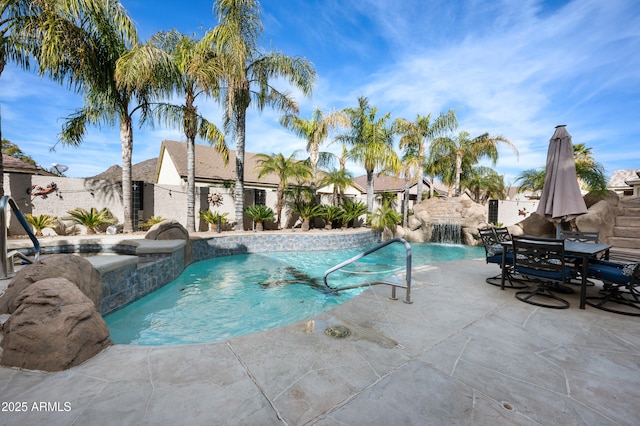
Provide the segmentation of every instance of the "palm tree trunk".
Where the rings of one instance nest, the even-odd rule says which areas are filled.
[[[277,207],[276,205],[277,211],[277,229],[282,229],[281,220],[282,210],[283,206],[284,192],[284,188],[282,185],[282,181],[279,185],[277,192]]]
[[[373,211],[374,186],[373,177],[373,170],[367,170],[367,211],[368,209],[367,215],[367,217],[369,213]]]
[[[196,115],[195,109],[193,105],[194,99],[193,93],[186,93],[186,102],[184,114],[184,129],[187,141],[187,213],[186,228],[188,232],[195,232],[195,144],[195,138],[197,130]]]
[[[456,157],[456,165],[455,186],[455,196],[460,196],[460,179],[462,172],[462,157],[459,153]]]
[[[132,203],[132,193],[131,189],[132,181],[132,154],[133,140],[131,118],[127,115],[121,118],[120,125],[120,135],[122,147],[122,196],[124,223],[123,226],[123,233],[129,233],[133,232]]]
[[[424,177],[421,166],[418,171],[417,192],[417,196],[416,203],[420,203],[422,201],[423,189],[423,179]]]
[[[409,205],[410,193],[409,195],[410,189],[410,182],[408,174],[406,175],[405,176],[405,190],[403,204],[403,227],[407,227],[408,221],[408,215]]]
[[[236,178],[234,194],[235,196],[235,219],[236,223],[235,227],[235,231],[244,231],[244,171],[245,149],[246,114],[246,111],[239,107],[236,112]]]
[[[192,138],[188,138],[187,141],[187,213],[186,228],[188,232],[196,232],[195,225],[195,140]]]

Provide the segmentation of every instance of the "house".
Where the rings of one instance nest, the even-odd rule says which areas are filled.
[[[378,208],[382,206],[382,194],[391,194],[394,200],[398,211],[402,213],[402,206],[405,199],[405,180],[391,175],[379,175],[375,174],[373,179],[374,189],[374,211]],[[409,208],[411,208],[418,203],[417,198],[417,181],[410,185],[408,199],[410,203]],[[434,195],[440,197],[447,196],[448,192],[447,188],[442,183],[434,182]],[[367,176],[363,175],[353,179],[355,185],[364,188],[363,193],[366,200]],[[430,183],[427,178],[423,178],[423,197],[428,197],[430,190]]]
[[[629,169],[627,170],[618,170],[613,172],[606,188],[615,192],[621,196],[640,196],[640,169]]]

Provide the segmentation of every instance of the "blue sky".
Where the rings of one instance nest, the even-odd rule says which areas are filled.
[[[325,111],[357,106],[357,98],[364,95],[381,113],[413,120],[417,114],[437,116],[441,111],[456,108],[461,129],[475,136],[486,132],[508,138],[519,150],[518,158],[508,147],[502,147],[496,169],[509,185],[524,169],[544,167],[549,139],[557,124],[566,124],[574,143],[585,143],[610,175],[614,170],[640,168],[640,4],[635,0],[534,1],[530,0],[266,0],[262,2],[263,47],[277,49],[291,56],[303,56],[313,63],[319,76],[312,97],[306,98],[294,91],[302,117],[309,118],[315,106]],[[53,162],[69,165],[68,177],[90,177],[122,161],[118,129],[91,128],[80,148],[58,146],[54,153],[49,150],[56,142],[64,117],[81,106],[82,99],[60,86],[9,65],[0,77],[0,103],[2,107],[2,134],[47,169]],[[123,0],[123,5],[136,23],[142,41],[157,31],[175,28],[189,34],[216,26],[211,0],[169,1]],[[249,110],[247,125],[247,151],[288,154],[305,147],[305,143],[278,125],[278,112]],[[155,126],[134,129],[134,163],[158,156],[162,139],[184,140],[181,130]],[[200,100],[199,111],[213,121],[220,123],[221,111],[214,102]],[[339,152],[337,144],[328,144],[322,149]],[[356,176],[364,173],[362,167],[350,166]]]

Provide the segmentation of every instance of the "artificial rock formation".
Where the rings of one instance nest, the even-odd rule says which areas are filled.
[[[408,218],[408,228],[397,227],[396,236],[412,242],[431,242],[433,224],[447,222],[461,224],[463,243],[469,245],[477,245],[477,228],[487,226],[486,207],[465,198],[432,198],[415,205],[413,209],[414,214]]]
[[[185,264],[191,263],[192,253],[191,243],[189,234],[185,227],[175,220],[168,221],[164,221],[156,224],[151,227],[145,236],[145,239],[156,240],[185,240]]]
[[[17,307],[3,326],[3,338],[0,344],[2,350],[1,365],[45,371],[60,371],[80,364],[98,353],[111,344],[108,327],[97,310],[94,301],[90,300],[74,283],[65,278],[48,278],[33,283],[20,292],[15,301]]]
[[[68,254],[49,255],[38,261],[21,269],[10,282],[4,293],[0,298],[0,314],[13,313],[18,307],[17,296],[25,289],[34,283],[43,279],[59,277],[65,278],[76,285],[94,304],[97,310],[100,304],[102,289],[102,282],[101,275],[88,260],[79,256]]]

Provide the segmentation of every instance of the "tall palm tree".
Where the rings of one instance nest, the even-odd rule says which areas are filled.
[[[397,174],[403,177],[405,182],[403,205],[403,226],[408,227],[408,215],[410,196],[410,191],[411,183],[417,179],[422,180],[423,158],[416,150],[411,149],[407,149],[403,155],[401,164]],[[422,199],[421,198],[417,198],[418,202]]]
[[[345,190],[352,182],[353,177],[351,173],[344,168],[338,169],[333,168],[332,170],[324,173],[322,178],[319,183],[324,186],[332,185],[333,189],[333,198],[332,202],[334,206],[339,206],[339,197],[343,195]]]
[[[455,137],[439,137],[434,140],[431,147],[431,156],[445,164],[453,158],[455,161],[454,186],[455,190],[454,195],[459,196],[461,192],[461,178],[464,171],[463,167],[463,163],[472,166],[478,163],[481,159],[485,158],[490,159],[495,167],[499,155],[497,145],[499,143],[504,143],[512,147],[515,153],[518,154],[516,147],[507,139],[501,136],[491,136],[488,132],[471,139],[469,132],[462,131]]]
[[[393,127],[390,122],[390,114],[388,113],[381,117],[376,118],[377,108],[370,107],[367,97],[359,97],[358,102],[358,107],[345,109],[345,113],[350,117],[351,127],[348,133],[338,136],[338,138],[352,147],[348,154],[351,159],[364,165],[367,176],[367,206],[369,214],[373,209],[374,182],[373,175],[376,169],[398,169],[399,159],[393,148]]]
[[[471,191],[473,201],[477,203],[483,204],[489,199],[503,199],[505,196],[504,178],[494,170],[488,167],[479,166],[477,167],[471,167],[469,175],[465,180],[463,185]]]
[[[170,126],[183,128],[187,143],[187,214],[186,229],[190,232],[195,232],[195,139],[199,136],[213,145],[222,156],[224,163],[228,163],[229,155],[223,133],[215,125],[199,114],[195,103],[198,97],[212,95],[218,88],[218,81],[221,71],[215,52],[215,48],[206,36],[199,40],[174,30],[169,32],[160,32],[154,35],[148,45],[132,50],[124,59],[131,61],[131,68],[137,64],[144,64],[147,57],[151,63],[147,66],[141,68],[149,73],[147,79],[151,81],[157,76],[161,76],[170,91],[184,98],[184,105],[178,105],[165,102],[156,104],[158,115]],[[155,68],[169,67],[163,70]],[[134,75],[140,81],[139,75]],[[163,53],[158,55],[158,50]]]
[[[412,149],[424,165],[427,161],[426,154],[432,141],[436,138],[456,129],[458,124],[454,109],[440,115],[432,121],[430,113],[426,117],[418,114],[415,121],[411,122],[402,118],[396,119],[395,124],[397,132],[401,135],[399,147],[402,148]],[[417,179],[417,202],[422,201],[423,187],[423,168],[419,168]],[[433,188],[433,178],[431,181],[431,188]],[[430,196],[434,195],[431,191]]]
[[[281,228],[281,217],[285,192],[291,179],[310,179],[313,174],[312,169],[308,163],[295,160],[295,152],[288,157],[286,157],[281,153],[269,155],[265,154],[256,154],[258,177],[260,178],[270,174],[276,174],[279,179],[277,194],[277,227]]]
[[[303,119],[295,115],[285,115],[281,117],[280,123],[298,136],[305,139],[307,143],[306,149],[310,156],[310,160],[313,170],[313,179],[311,183],[314,188],[317,183],[318,179],[318,166],[321,159],[320,145],[326,140],[330,132],[339,128],[348,128],[350,124],[349,119],[343,111],[335,111],[328,114],[323,113],[318,107],[313,112],[311,119]]]
[[[244,176],[246,121],[247,110],[252,103],[259,111],[269,106],[288,114],[298,114],[298,108],[294,100],[285,92],[280,91],[269,82],[273,79],[282,78],[301,90],[304,95],[310,95],[316,76],[312,64],[303,58],[292,58],[275,51],[264,53],[259,49],[257,44],[262,31],[262,22],[260,18],[260,5],[258,0],[216,0],[214,6],[220,24],[212,31],[212,38],[216,44],[222,67],[221,89],[218,97],[225,106],[224,119],[225,130],[235,135],[236,149],[235,216],[237,230],[243,230],[244,194]]]

